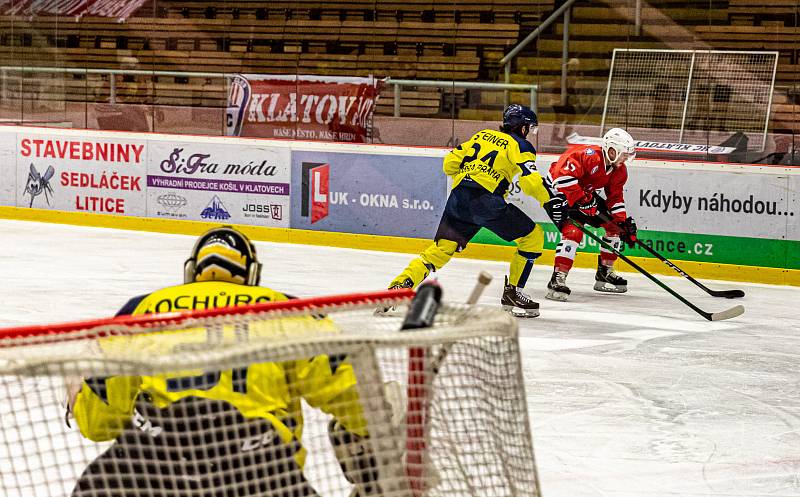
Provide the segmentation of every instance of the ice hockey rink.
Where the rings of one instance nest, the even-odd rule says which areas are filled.
[[[542,491],[546,497],[617,497],[800,496],[800,335],[800,288],[725,282],[706,282],[715,289],[743,288],[747,296],[739,301],[712,298],[679,277],[662,277],[665,282],[707,311],[719,311],[740,302],[747,308],[744,315],[726,322],[709,323],[644,277],[629,274],[629,294],[605,295],[592,291],[593,271],[575,269],[568,280],[574,294],[567,304],[543,299],[550,268],[537,266],[526,289],[543,305],[540,318],[519,321],[528,401]],[[195,237],[0,220],[0,237],[3,241],[0,327],[111,316],[129,297],[181,282],[183,264]],[[262,284],[301,297],[381,289],[409,261],[410,255],[297,245],[256,242],[263,266]],[[465,301],[482,268],[495,277],[479,303],[498,306],[506,263],[456,259],[437,274],[448,300]]]

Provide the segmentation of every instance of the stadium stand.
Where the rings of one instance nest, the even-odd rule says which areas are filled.
[[[163,1],[140,9],[140,14],[149,11],[158,17],[211,17],[240,18],[327,19],[343,20],[347,19],[439,22],[443,21],[497,23],[513,23],[525,26],[534,25],[553,10],[553,0],[535,0],[524,2],[510,0],[458,1],[429,1],[356,0],[352,1],[316,2],[275,2],[253,1],[220,2],[208,1]]]
[[[499,60],[507,48],[517,42],[519,25],[441,22],[354,21],[263,19],[213,19],[132,17],[122,24],[106,18],[84,18],[74,24],[52,17],[31,19],[7,16],[0,18],[0,32],[9,33],[0,38],[0,63],[11,66],[20,59],[32,61],[30,65],[96,68],[118,68],[122,58],[133,58],[138,61],[137,69],[150,70],[280,74],[363,75],[372,74],[378,77],[472,80],[478,78],[481,57]],[[200,101],[208,105],[224,106],[224,91],[209,88],[206,80],[179,79],[162,93],[161,81],[153,87],[152,102],[171,105],[183,105]],[[411,115],[430,115],[434,108],[438,111],[440,94],[416,91],[405,98],[403,108]],[[94,77],[86,90],[101,97],[106,94],[93,91],[105,83]],[[72,81],[68,84],[77,91],[69,97],[81,98],[83,89]],[[120,98],[125,102],[126,86],[118,86]]]
[[[444,79],[492,81],[501,80],[500,58],[561,4],[555,1],[468,0],[428,1],[359,0],[316,2],[176,0],[148,1],[122,23],[113,18],[83,17],[77,22],[56,17],[0,16],[0,64],[13,65],[24,59],[30,65],[100,68],[119,68],[122,60],[136,60],[136,69],[284,74],[363,75],[409,79]],[[599,123],[613,48],[657,48],[779,50],[780,56],[776,86],[773,127],[777,131],[798,130],[796,114],[800,68],[799,0],[773,0],[768,4],[754,0],[654,0],[643,3],[641,35],[637,36],[634,29],[635,10],[631,0],[606,0],[601,3],[585,0],[573,6],[570,25],[567,105],[561,103],[562,40],[563,22],[559,19],[513,61],[513,82],[539,84],[539,108],[542,121]],[[225,94],[222,79],[130,77],[116,82],[119,100],[174,105],[224,106]],[[502,92],[462,91],[452,94],[435,89],[404,87],[401,97],[402,115],[485,119],[493,117],[503,101]],[[52,99],[60,98],[58,87],[70,98],[108,98],[109,77],[91,76],[51,76]],[[393,113],[393,88],[386,87],[379,101],[378,113]],[[513,92],[514,101],[527,101],[528,94]],[[38,75],[40,88],[49,87],[44,75]]]
[[[614,48],[683,49],[775,50],[780,53],[771,130],[778,132],[797,132],[800,128],[797,122],[798,87],[800,78],[800,32],[797,0],[780,0],[774,7],[750,8],[757,3],[763,7],[768,4],[751,0],[731,0],[727,2],[677,2],[670,0],[646,1],[641,12],[642,26],[641,36],[636,36],[634,26],[635,12],[632,2],[609,0],[602,6],[589,2],[578,2],[572,11],[569,30],[568,105],[561,105],[560,79],[562,66],[563,21],[559,21],[516,59],[512,82],[538,81],[540,86],[540,117],[543,121],[560,122],[566,120],[581,124],[599,124],[601,116],[611,57]],[[731,24],[742,21],[736,17],[737,12],[755,13],[764,12],[768,14],[750,16],[750,25]],[[472,112],[477,117],[489,116],[488,112]],[[765,24],[753,26],[753,21]]]
[[[763,21],[779,21],[785,23],[787,26],[796,24],[800,11],[800,5],[797,0],[770,0],[768,3],[760,0],[730,0],[728,8],[731,24],[757,24]]]

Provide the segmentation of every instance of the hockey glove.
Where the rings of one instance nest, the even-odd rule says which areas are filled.
[[[362,437],[350,432],[336,419],[332,419],[328,426],[328,433],[334,452],[346,479],[355,486],[350,496],[364,497],[382,495],[378,480],[378,464],[368,437]]]
[[[597,216],[598,212],[598,207],[597,200],[593,194],[587,194],[581,200],[576,203],[574,207],[582,214],[587,217],[593,217]]]
[[[627,217],[625,220],[618,224],[618,225],[621,230],[621,237],[622,241],[626,243],[631,249],[636,245],[637,237],[637,232],[638,230],[635,221],[632,217]]]
[[[594,227],[600,227],[603,223],[598,215],[599,211],[598,199],[594,194],[588,193],[570,209],[570,217],[582,223],[588,224]]]
[[[553,197],[542,205],[544,209],[550,218],[559,230],[561,229],[563,224],[568,217],[569,205],[564,196],[559,194]]]

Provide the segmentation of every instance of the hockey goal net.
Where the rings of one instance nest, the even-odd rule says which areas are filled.
[[[444,496],[538,496],[539,490],[523,384],[516,323],[503,311],[442,303],[432,327],[401,332],[402,319],[414,294],[411,290],[257,304],[253,306],[0,330],[0,494],[6,497],[53,496],[193,496],[214,497],[395,496],[399,497]],[[399,312],[393,317],[373,315],[376,307],[393,304]]]

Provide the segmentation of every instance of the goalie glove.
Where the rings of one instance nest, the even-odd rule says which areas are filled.
[[[564,195],[558,194],[543,204],[544,209],[550,218],[559,230],[561,229],[563,224],[568,217],[569,205]]]
[[[64,419],[67,427],[71,428],[70,420],[74,418],[73,410],[78,395],[82,388],[83,382],[83,377],[70,376],[65,379],[65,397],[63,398],[61,403],[65,410],[65,415]]]
[[[368,437],[362,437],[350,432],[336,419],[332,419],[328,425],[328,433],[334,452],[346,479],[355,486],[350,497],[357,497],[378,496],[382,494],[378,482],[378,465]]]
[[[637,233],[638,229],[636,225],[635,221],[632,217],[628,217],[623,221],[617,224],[621,231],[621,239],[631,248],[635,247],[637,240]]]

